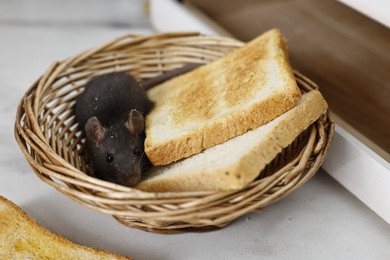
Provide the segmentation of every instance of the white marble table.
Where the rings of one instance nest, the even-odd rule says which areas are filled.
[[[390,226],[386,223],[321,170],[316,176],[300,189],[290,196],[266,208],[263,212],[250,214],[239,219],[224,229],[206,233],[190,233],[174,235],[161,235],[128,228],[118,223],[110,216],[89,209],[71,200],[38,179],[28,165],[14,139],[13,128],[17,104],[27,89],[49,66],[53,61],[62,59],[87,48],[99,45],[115,37],[129,32],[143,34],[154,33],[142,9],[143,2],[133,1],[52,1],[48,0],[28,1],[12,1],[0,0],[0,85],[1,89],[0,102],[0,194],[11,200],[20,206],[43,226],[80,244],[109,250],[138,259],[390,259]]]

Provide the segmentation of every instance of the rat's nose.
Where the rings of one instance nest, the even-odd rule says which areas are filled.
[[[131,175],[128,179],[128,184],[130,187],[134,187],[135,186],[139,183],[140,179],[140,175],[138,174],[133,174],[135,175]]]

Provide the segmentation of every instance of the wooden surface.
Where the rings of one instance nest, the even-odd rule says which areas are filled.
[[[312,79],[319,85],[333,112],[367,138],[386,152],[390,154],[390,29],[360,14],[348,7],[336,1],[318,0],[284,0],[270,1],[244,0],[240,1],[228,0],[191,0],[189,2],[215,21],[237,38],[244,41],[250,40],[268,29],[275,27],[280,28],[286,37],[292,66]]]

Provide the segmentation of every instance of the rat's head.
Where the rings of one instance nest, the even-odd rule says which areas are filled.
[[[97,178],[127,186],[134,186],[139,182],[142,172],[151,164],[144,153],[144,144],[145,136],[144,127],[145,125],[143,116],[137,109],[132,109],[125,123],[121,122],[108,127],[103,126],[96,117],[91,117],[87,122],[85,126],[85,130],[88,142],[87,143],[88,151],[91,158],[95,175]]]

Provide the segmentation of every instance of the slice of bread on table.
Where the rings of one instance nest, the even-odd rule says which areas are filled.
[[[286,45],[279,30],[273,29],[217,60],[183,75],[176,77],[157,86],[148,91],[148,96],[155,104],[153,110],[146,116],[146,129],[145,152],[153,165],[165,165],[190,156],[235,137],[241,135],[266,123],[293,107],[300,98],[301,94],[288,61]]]
[[[79,245],[72,242],[60,236],[55,234],[40,226],[20,208],[10,201],[0,196],[0,259],[130,259],[132,258],[122,256],[106,251]]]
[[[160,192],[167,191],[190,191],[223,190],[239,189],[250,183],[258,176],[262,169],[276,157],[281,151],[295,140],[298,135],[306,129],[322,115],[326,112],[328,106],[326,102],[319,91],[314,90],[304,94],[297,104],[291,109],[266,124],[223,143],[207,149],[202,152],[191,157],[166,166],[152,168],[151,172],[147,176],[136,188],[146,191]]]

